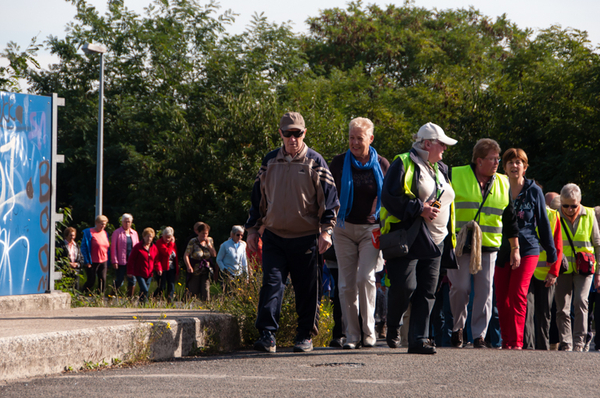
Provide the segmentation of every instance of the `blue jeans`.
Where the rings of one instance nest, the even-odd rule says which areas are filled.
[[[140,302],[144,302],[145,303],[148,299],[148,295],[149,289],[152,279],[152,277],[145,278],[140,276],[135,276],[136,279],[140,289]]]

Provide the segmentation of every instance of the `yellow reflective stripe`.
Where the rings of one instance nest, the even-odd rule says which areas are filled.
[[[410,159],[410,153],[406,153],[400,154],[394,157],[394,161],[399,158],[402,160],[404,167],[405,172],[404,177],[404,186],[405,194],[412,199],[416,197],[411,190],[414,174],[415,167],[414,163]],[[381,234],[385,234],[389,232],[391,228],[391,224],[395,223],[399,223],[401,220],[396,217],[392,215],[382,205],[380,212],[380,218],[382,226],[380,230]]]

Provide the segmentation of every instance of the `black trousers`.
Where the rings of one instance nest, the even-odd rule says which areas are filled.
[[[545,281],[541,281],[533,276],[531,280],[527,297],[527,312],[524,331],[523,349],[549,350],[550,346],[550,338],[551,310],[555,292],[555,284],[548,288],[545,287]]]
[[[99,289],[101,293],[104,293],[106,283],[108,263],[105,262],[101,263],[92,263],[92,266],[90,268],[83,266],[87,276],[87,280],[82,289],[83,292],[89,291],[93,290],[96,280],[96,276],[98,276],[99,282]]]
[[[343,326],[341,305],[339,297],[338,280],[338,268],[330,268],[329,270],[334,282],[333,308],[334,327],[332,331],[332,339],[338,339],[344,337],[344,333]]]
[[[317,234],[298,238],[282,238],[267,230],[262,235],[263,247],[263,282],[260,293],[257,319],[255,325],[258,330],[265,330],[276,332],[279,327],[279,320],[286,281],[290,275],[295,293],[296,311],[298,316],[297,339],[309,338],[318,333],[319,295],[320,280],[318,247]]]
[[[387,261],[387,268],[390,284],[388,295],[387,333],[392,338],[396,337],[404,314],[410,304],[412,305],[408,333],[408,343],[410,347],[427,341],[429,337],[429,329],[430,317],[435,300],[435,295],[439,277],[441,256],[432,259],[410,260],[403,258],[392,259]],[[443,241],[439,246],[443,253]]]

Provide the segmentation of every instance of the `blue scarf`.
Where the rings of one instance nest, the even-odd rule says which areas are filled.
[[[377,185],[377,205],[375,214],[375,218],[379,217],[381,205],[381,195],[383,180],[383,174],[378,159],[378,155],[374,147],[369,147],[369,162],[364,165],[356,159],[349,149],[345,157],[341,181],[340,204],[337,220],[340,227],[344,229],[345,220],[352,208],[354,192],[353,184],[352,167],[353,166],[360,170],[368,170],[372,169],[374,174]]]

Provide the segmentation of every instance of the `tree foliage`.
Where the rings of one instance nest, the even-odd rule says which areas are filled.
[[[308,129],[306,142],[329,159],[347,149],[347,125],[356,116],[366,116],[375,122],[375,149],[389,159],[411,147],[411,137],[421,125],[431,120],[460,142],[444,154],[449,165],[468,163],[474,143],[482,136],[497,139],[503,148],[522,147],[530,156],[529,176],[540,181],[547,190],[558,190],[569,181],[581,185],[585,204],[593,205],[600,197],[595,181],[599,162],[594,155],[600,118],[600,63],[584,32],[553,27],[537,32],[521,29],[504,16],[492,20],[475,9],[431,10],[409,4],[382,7],[353,2],[344,9],[328,9],[309,19],[310,32],[305,35],[295,35],[288,24],[272,24],[262,15],[256,15],[244,34],[229,35],[224,28],[235,17],[229,10],[220,14],[216,3],[201,5],[194,0],[154,0],[141,16],[125,8],[123,0],[111,0],[106,15],[101,15],[84,0],[69,0],[78,11],[64,39],[50,37],[45,44],[60,60],[48,70],[38,70],[35,60],[36,41],[23,53],[13,43],[1,54],[10,60],[10,69],[0,69],[0,87],[10,90],[18,79],[28,78],[33,94],[57,93],[67,101],[59,113],[59,153],[66,154],[66,164],[58,168],[59,206],[72,206],[75,223],[91,222],[93,215],[98,95],[98,56],[82,54],[81,47],[89,41],[107,46],[105,77],[105,213],[114,222],[123,211],[134,214],[138,227],[172,225],[183,239],[196,220],[210,223],[217,242],[225,239],[232,224],[242,224],[246,218],[251,188],[263,154],[281,144],[277,129],[280,116],[289,109],[303,113]]]

